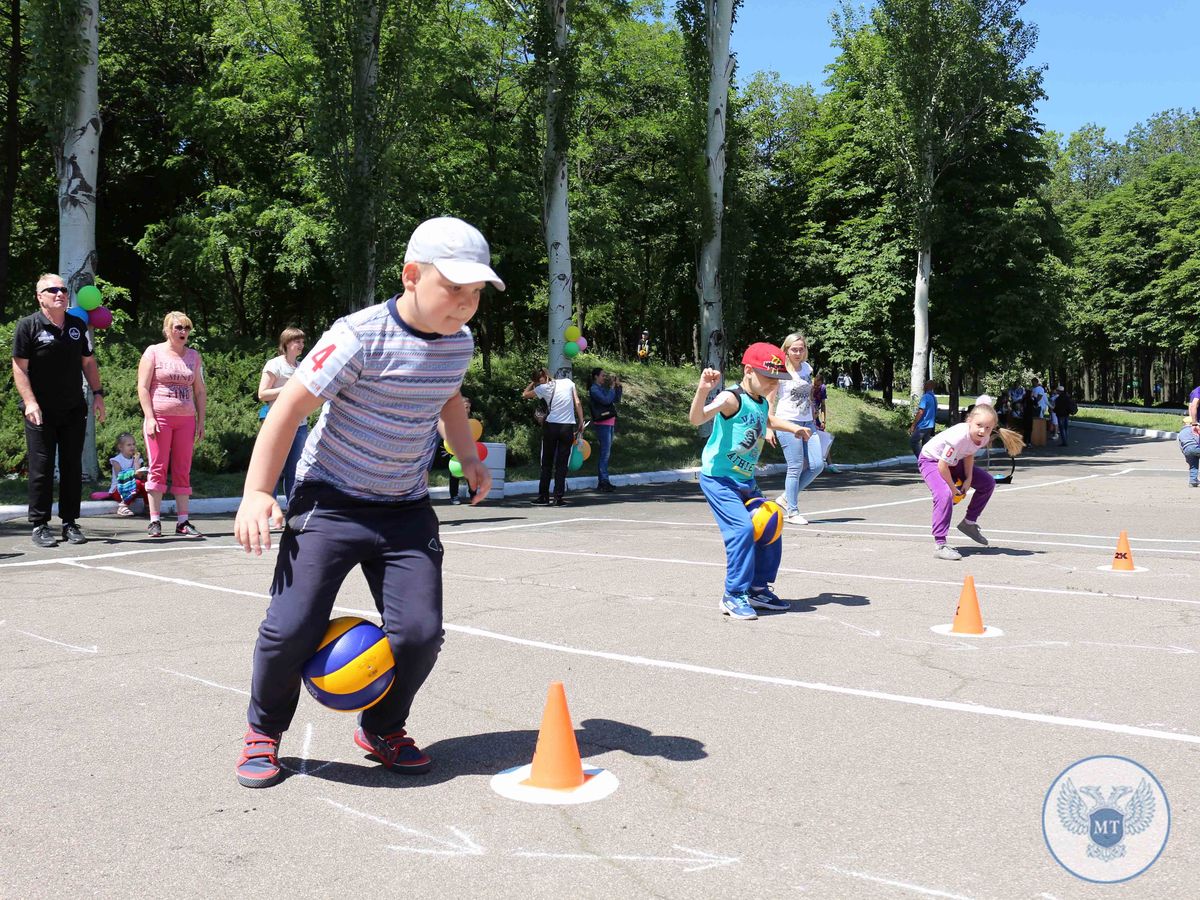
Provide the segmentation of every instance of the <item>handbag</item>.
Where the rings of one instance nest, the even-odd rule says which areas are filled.
[[[533,416],[536,423],[540,426],[544,426],[549,413],[550,407],[553,401],[554,393],[556,385],[552,386],[550,401],[540,400],[533,412]]]

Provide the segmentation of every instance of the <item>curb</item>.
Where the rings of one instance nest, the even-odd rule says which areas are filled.
[[[677,483],[695,481],[699,472],[699,466],[648,472],[611,475],[610,480],[614,486],[628,486]],[[199,514],[235,513],[241,501],[241,497],[221,498],[195,498],[189,504],[189,512]],[[914,465],[917,459],[910,454],[863,463],[849,464],[836,464],[839,471],[871,470],[899,465]],[[534,480],[503,482],[503,490],[496,493],[499,498],[537,494],[539,482]],[[116,501],[82,501],[80,517],[115,516]],[[0,507],[0,523],[27,517],[27,505],[7,505]],[[589,490],[595,487],[596,476],[568,477],[566,484],[569,490]],[[772,463],[759,467],[757,475],[776,475],[786,472],[786,463]],[[429,493],[432,500],[449,500],[448,486],[431,487]],[[163,515],[174,515],[175,501],[164,499],[162,509]],[[53,514],[57,515],[57,502],[53,507]]]
[[[1071,417],[1068,429],[1080,428],[1098,430],[1112,433],[1116,433],[1147,437],[1156,440],[1176,440],[1179,432],[1174,432],[1113,425],[1084,421]]]

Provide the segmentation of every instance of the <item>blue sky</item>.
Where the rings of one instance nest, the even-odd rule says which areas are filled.
[[[1044,127],[1067,134],[1090,122],[1106,127],[1109,138],[1122,140],[1132,126],[1167,108],[1200,108],[1200,69],[1195,42],[1200,32],[1200,0],[1028,0],[1021,17],[1038,25],[1041,36],[1030,62],[1047,66],[1043,82],[1048,98],[1038,107]],[[739,80],[744,81],[756,70],[774,70],[792,84],[811,83],[821,92],[825,68],[834,58],[828,19],[836,0],[744,0],[731,44],[739,60]]]

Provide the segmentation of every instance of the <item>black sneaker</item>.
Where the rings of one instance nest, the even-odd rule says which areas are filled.
[[[568,501],[562,497],[556,497],[550,502],[550,506],[561,507],[568,505]]]
[[[79,545],[88,543],[88,539],[83,533],[76,523],[71,522],[63,524],[62,533],[62,539],[68,543]]]
[[[188,519],[177,524],[175,530],[176,536],[180,536],[194,538],[204,538],[204,536]]]
[[[610,483],[606,482],[598,485],[598,492],[611,493],[615,491],[614,486]]]
[[[540,506],[547,506],[551,504],[549,498],[543,497],[534,497],[536,498],[531,498],[529,502],[533,505]]]
[[[162,534],[161,521],[155,520],[149,523],[147,531],[148,531],[148,536],[154,538],[161,537]]]
[[[52,548],[58,546],[58,541],[54,535],[53,532],[48,524],[42,524],[33,528],[32,535],[32,541],[37,547],[44,548]]]

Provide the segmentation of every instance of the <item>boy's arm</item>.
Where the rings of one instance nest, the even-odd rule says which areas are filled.
[[[710,391],[721,383],[721,373],[713,369],[705,369],[701,375],[697,387],[689,412],[689,423],[698,426],[710,420],[719,412],[731,415],[737,411],[737,400],[733,393],[728,391],[720,391],[711,403],[705,405],[704,401]]]
[[[259,555],[271,546],[270,529],[272,523],[282,525],[282,514],[273,493],[300,421],[322,406],[324,400],[312,393],[298,379],[292,378],[285,386],[275,403],[275,413],[264,420],[254,446],[246,477],[243,497],[235,519],[235,540],[247,551]]]
[[[440,432],[444,432],[447,443],[462,467],[464,476],[475,493],[475,497],[471,501],[471,505],[476,505],[485,499],[490,490],[491,484],[490,471],[479,459],[460,392],[456,392],[443,406],[439,418]]]

